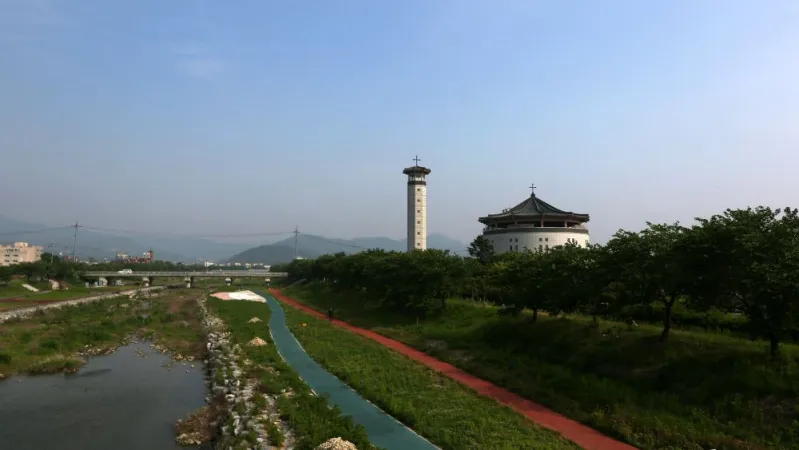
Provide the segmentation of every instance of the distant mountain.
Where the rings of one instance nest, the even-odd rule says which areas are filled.
[[[367,249],[379,249],[401,251],[406,249],[406,239],[397,240],[384,237],[372,237],[356,238],[351,240],[326,238],[320,236],[303,234],[298,236],[297,245],[297,255],[306,258],[313,258],[326,254],[332,254],[341,252],[352,253]],[[258,246],[237,254],[227,259],[228,262],[276,264],[290,262],[294,256],[294,237],[270,244]],[[448,250],[455,252],[465,250],[467,246],[461,242],[457,240],[438,233],[428,234],[428,248]]]
[[[251,247],[252,243],[228,243],[202,238],[174,236],[142,233],[124,235],[95,231],[79,228],[76,243],[76,256],[83,258],[95,258],[99,260],[114,257],[119,250],[130,255],[139,255],[151,248],[155,253],[156,259],[163,260],[191,262],[205,260],[218,260]],[[71,254],[74,240],[74,228],[53,229],[53,226],[24,222],[0,216],[0,243],[22,241],[45,247],[47,252]]]

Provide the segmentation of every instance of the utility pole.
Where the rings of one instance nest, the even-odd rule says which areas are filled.
[[[80,227],[77,221],[76,222],[74,226],[74,235],[73,242],[72,257],[71,255],[72,262],[75,262],[76,245],[78,228]]]
[[[299,233],[298,226],[295,226],[294,235],[294,259],[296,260],[298,257],[298,237]]]

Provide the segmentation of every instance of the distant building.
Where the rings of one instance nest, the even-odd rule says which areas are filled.
[[[154,262],[154,253],[151,248],[146,252],[145,251],[141,257],[130,256],[123,252],[117,252],[115,262],[122,263],[135,264],[150,263]]]
[[[32,246],[25,242],[14,242],[13,244],[7,245],[0,245],[0,266],[9,266],[23,263],[40,261],[43,251],[43,247],[39,246]]]
[[[529,197],[514,207],[506,209],[499,213],[481,217],[477,220],[485,225],[482,235],[491,242],[496,254],[500,254],[511,251],[523,251],[528,249],[534,251],[545,251],[555,246],[573,243],[582,246],[587,246],[589,242],[589,231],[583,224],[589,221],[589,215],[561,210],[535,196],[533,185],[533,192]]]
[[[210,261],[205,261],[203,266],[207,268],[215,265],[215,263]]]

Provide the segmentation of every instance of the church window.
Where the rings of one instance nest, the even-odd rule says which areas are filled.
[[[543,239],[539,237],[539,242],[542,242],[543,240]]]

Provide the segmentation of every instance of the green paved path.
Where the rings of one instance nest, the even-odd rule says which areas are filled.
[[[329,402],[339,407],[344,415],[352,416],[353,420],[366,428],[370,439],[376,446],[389,450],[430,450],[438,448],[363,398],[348,386],[323,368],[308,355],[287,327],[283,310],[279,302],[267,293],[258,292],[267,299],[271,314],[269,325],[273,340],[283,359],[296,370],[302,379],[319,395],[327,394]]]

